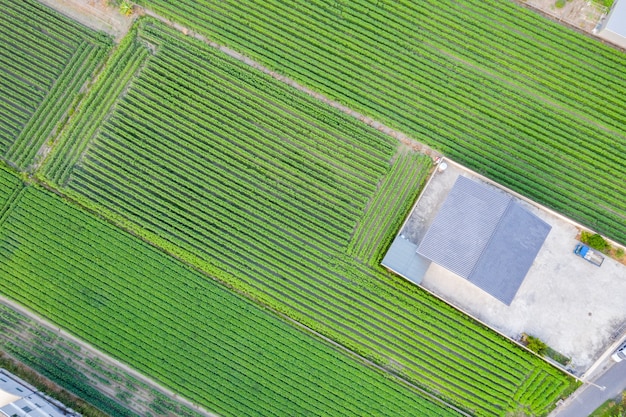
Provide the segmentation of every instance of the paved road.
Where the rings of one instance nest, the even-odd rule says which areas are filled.
[[[563,404],[550,414],[550,417],[586,417],[598,407],[609,399],[617,397],[622,391],[626,389],[626,361],[615,363],[608,359],[607,364],[609,367],[598,379],[593,381],[595,385],[607,387],[604,391],[592,385],[586,385],[578,391]]]

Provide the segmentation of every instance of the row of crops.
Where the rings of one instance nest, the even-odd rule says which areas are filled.
[[[65,392],[51,391],[37,383],[38,378],[23,378],[29,382],[86,417],[137,417],[141,416],[178,417],[200,417],[204,415],[180,403],[176,397],[172,398],[155,389],[154,384],[149,384],[137,379],[102,355],[86,349],[68,338],[65,333],[59,333],[56,328],[48,328],[8,306],[0,303],[0,366],[21,377],[21,372],[15,373],[13,368],[17,365],[13,358],[45,377],[53,380],[58,386],[78,395],[82,401],[69,399]],[[108,387],[107,393],[98,390],[102,386]],[[115,391],[115,398],[111,398],[106,395]]]
[[[37,154],[55,130],[60,128],[74,101],[85,84],[110,48],[111,42],[107,36],[93,32],[33,0],[20,1],[0,0],[3,16],[0,20],[0,104],[0,157],[21,169],[29,168],[36,160]]]
[[[43,180],[103,215],[232,286],[453,403],[477,415],[503,415],[521,405],[545,412],[571,382],[565,375],[422,291],[371,266],[400,211],[407,209],[431,162],[399,147],[396,141],[217,51],[146,18],[109,61],[109,81],[101,79],[60,140],[57,148],[43,167]],[[153,367],[149,373],[161,376],[166,371]],[[192,314],[183,319],[193,324],[199,315]],[[200,374],[190,375],[186,381],[203,380]],[[142,320],[155,320],[150,314],[141,314]],[[95,305],[108,304],[106,296]],[[539,371],[543,377],[529,379]],[[135,75],[127,80],[128,68]]]
[[[354,258],[366,263],[377,264],[382,260],[383,252],[388,249],[391,238],[398,229],[405,215],[416,198],[431,170],[430,157],[412,152],[400,152],[394,163],[394,168],[383,180],[368,204],[362,217],[358,222],[348,248],[347,253]]]
[[[142,4],[171,19],[181,23],[355,109],[403,131],[497,181],[622,242],[626,242],[626,196],[624,153],[626,149],[626,108],[622,103],[626,90],[626,79],[622,76],[626,61],[625,55],[590,38],[548,20],[508,0],[486,2],[478,0],[449,1],[367,0],[344,1],[298,0],[287,3],[276,0],[183,0],[142,0]]]
[[[20,192],[23,187],[22,181],[15,174],[8,170],[0,167],[0,217],[1,219],[13,200],[15,199],[15,195]]]
[[[94,345],[165,384],[187,398],[224,416],[304,416],[325,415],[452,416],[457,414],[424,398],[408,388],[340,353],[333,348],[286,323],[247,300],[132,236],[64,201],[56,195],[34,187],[26,187],[0,227],[0,291]]]

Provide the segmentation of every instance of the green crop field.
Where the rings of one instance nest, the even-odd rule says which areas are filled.
[[[16,2],[11,0],[0,0],[3,15],[0,21],[0,156],[10,163],[24,170],[35,161],[35,157],[55,129],[59,128],[63,118],[81,90],[109,49],[111,42],[107,36],[94,32],[32,0]]]
[[[254,59],[358,111],[397,128],[445,153],[450,157],[531,198],[545,204],[621,242],[626,242],[626,169],[626,108],[624,104],[626,55],[526,9],[509,0],[418,1],[400,0],[296,0],[288,2],[277,0],[141,0],[144,5]]]
[[[276,309],[422,387],[477,415],[502,415],[522,407],[539,414],[549,410],[557,397],[571,386],[573,381],[541,360],[403,280],[391,276],[376,266],[384,249],[431,168],[430,160],[405,148],[392,139],[206,45],[145,18],[121,44],[99,80],[60,139],[39,177],[88,207],[261,302]],[[131,362],[133,356],[125,347],[118,355]],[[155,364],[149,373],[162,376],[165,371]],[[196,313],[185,318],[192,323],[199,317]],[[142,320],[155,320],[149,313]]]
[[[25,187],[0,225],[0,291],[80,337],[161,382],[192,401],[224,416],[358,416],[369,415],[392,416],[454,416],[458,414],[426,399],[408,388],[344,355],[328,345],[300,331],[219,284],[117,228],[69,204],[53,194],[34,187]],[[4,193],[12,187],[2,180],[0,188]]]
[[[13,173],[0,166],[0,223],[4,217],[5,217],[16,198],[16,196],[20,194],[23,188],[22,181]]]

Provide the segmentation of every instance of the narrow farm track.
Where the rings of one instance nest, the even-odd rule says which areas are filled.
[[[106,79],[96,86],[77,118],[72,122],[42,169],[51,186],[61,188],[63,193],[221,281],[410,382],[475,415],[502,415],[517,406],[510,393],[521,391],[519,399],[542,411],[570,383],[565,375],[415,288],[385,286],[390,277],[371,267],[380,250],[377,243],[387,238],[413,199],[431,163],[405,145],[399,158],[396,140],[247,65],[151,19],[144,19],[122,43],[109,63],[111,75],[130,67],[133,78],[118,77],[114,89]],[[542,369],[548,377],[528,385],[524,382],[535,369]],[[548,384],[552,388],[547,400],[537,401],[531,393],[546,391]],[[362,261],[353,258],[355,247]]]
[[[147,7],[142,9],[142,13],[169,25],[182,33],[187,34],[254,68],[289,86],[294,88],[350,116],[355,118],[368,125],[404,143],[412,146],[417,150],[423,153],[434,156],[440,155],[428,146],[410,137],[399,130],[394,129],[375,119],[367,116],[345,105],[303,85],[288,77],[263,65],[259,62],[252,59],[222,44],[217,43],[199,33],[194,31],[175,21],[168,19],[157,13],[150,8]]]
[[[550,21],[509,1],[480,2],[476,0],[428,2],[358,0],[353,2],[295,1],[287,5],[279,1],[193,1],[148,0],[140,2],[151,10],[226,47],[217,46],[251,65],[257,60],[269,74],[280,73],[278,79],[309,88],[415,138],[503,184],[617,240],[626,240],[624,188],[614,189],[615,180],[626,176],[623,154],[626,149],[626,113],[622,104],[626,83],[619,75],[626,62],[623,54],[581,34]],[[584,185],[576,179],[592,170],[594,174]]]

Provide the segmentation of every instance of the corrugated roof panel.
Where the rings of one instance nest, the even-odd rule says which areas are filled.
[[[464,177],[459,176],[417,249],[418,253],[449,270],[465,278],[469,276],[488,243],[511,199],[509,195]]]
[[[526,210],[516,202],[512,202],[502,218],[483,254],[469,277],[469,281],[473,283],[507,305],[511,303],[541,248],[550,230],[551,226]]]
[[[525,209],[510,196],[503,191],[459,176],[419,246],[417,252],[432,261],[468,280],[506,304],[510,305],[552,227]]]

